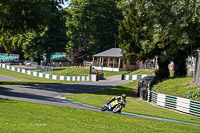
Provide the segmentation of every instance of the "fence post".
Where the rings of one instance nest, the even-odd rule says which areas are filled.
[[[147,97],[147,101],[150,102],[151,102],[151,85],[152,81],[151,80],[148,84],[147,92],[148,90],[147,94],[148,92]]]
[[[89,74],[93,73],[92,72],[92,63],[90,66]]]
[[[121,80],[124,80],[124,74],[121,75]]]

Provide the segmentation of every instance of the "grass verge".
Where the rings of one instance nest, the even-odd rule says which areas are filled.
[[[0,99],[0,132],[11,132],[15,133],[19,132],[22,133],[33,132],[31,133],[38,132],[44,132],[53,133],[57,132],[61,133],[66,132],[98,132],[96,133],[103,132],[148,132],[152,133],[157,132],[167,132],[165,133],[171,132],[180,133],[197,132],[199,131],[199,127],[181,124],[172,123],[168,123],[160,121],[143,119],[135,118],[131,118],[124,116],[120,115],[97,112],[82,110],[74,109],[66,107],[61,107],[41,104],[29,103],[30,102],[14,101]]]
[[[87,69],[83,67],[67,67],[67,68],[60,70],[58,70],[54,71],[55,76],[56,75],[69,76],[87,76],[89,73],[89,69]],[[102,71],[104,72],[104,76],[105,78],[110,76],[119,75],[123,74],[128,73],[128,75],[132,75],[145,74],[154,74],[154,71],[156,70],[148,70],[140,69],[133,72],[127,71]],[[98,71],[101,72],[101,70]]]
[[[43,78],[38,77],[25,74],[9,70],[2,68],[0,68],[0,75],[5,76],[11,78],[13,78],[21,81],[16,81],[14,80],[10,81],[6,81],[2,80],[0,81],[0,85],[21,85],[26,84],[30,85],[35,84],[42,84],[57,83],[71,83],[71,81],[64,81],[58,80],[54,80]]]
[[[102,71],[104,72],[104,76],[105,78],[110,76],[119,75],[129,72],[127,71],[117,71],[119,72],[115,71]]]
[[[61,69],[61,70],[58,69],[54,71],[54,75],[69,76],[88,76],[89,72],[89,69],[87,69],[83,67],[66,67],[65,69]]]
[[[195,83],[194,85],[193,78],[194,77],[186,77],[184,78],[174,78],[168,79],[153,86],[152,90],[156,92],[161,93],[167,94],[175,96],[182,97],[186,98],[200,101],[200,89]]]
[[[88,69],[84,67],[66,67],[65,69],[61,69],[61,70],[58,69],[54,71],[55,76],[56,75],[69,76],[88,76],[89,72],[89,69]],[[113,71],[103,71],[104,73],[104,77],[107,77],[117,75],[123,74],[129,71],[121,71],[117,72]],[[101,72],[101,70],[98,71]]]
[[[132,75],[145,74],[155,74],[155,70],[151,70],[147,69],[143,70],[145,69],[140,69],[135,71],[134,71],[130,73],[128,73],[128,75]]]
[[[133,81],[135,82],[130,83],[115,87],[109,88],[102,90],[89,93],[85,94],[81,94],[71,95],[66,96],[66,98],[72,99],[77,102],[95,106],[100,107],[109,99],[115,96],[121,95],[123,93],[127,94],[127,104],[126,108],[122,109],[123,112],[127,112],[137,114],[145,115],[150,116],[163,118],[176,120],[194,123],[200,124],[200,118],[188,115],[182,114],[166,109],[155,106],[141,100],[139,100],[133,97],[133,88],[137,85],[137,81]]]

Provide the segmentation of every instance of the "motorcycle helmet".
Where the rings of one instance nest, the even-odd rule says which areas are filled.
[[[125,99],[126,99],[126,94],[122,94],[122,98]]]

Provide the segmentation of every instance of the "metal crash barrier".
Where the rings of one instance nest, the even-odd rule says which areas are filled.
[[[151,90],[151,83],[153,82],[154,78],[154,76],[147,76],[149,77],[145,77],[138,81],[138,90],[137,96],[141,98],[141,99],[145,101],[150,102],[156,105],[170,109],[177,110],[177,111],[193,115],[198,116],[200,117],[200,101],[196,101],[180,97],[173,96],[165,94],[158,93]]]

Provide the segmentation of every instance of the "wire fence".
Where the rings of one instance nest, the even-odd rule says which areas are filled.
[[[139,69],[156,69],[156,64],[154,63],[142,63],[144,64],[139,64]]]
[[[53,62],[49,63],[46,67],[46,64],[42,62],[41,65],[38,65],[37,62],[25,62],[25,66],[26,68],[24,69],[27,69],[35,71],[44,73],[53,74],[55,70],[63,69],[67,67],[81,67],[84,65],[81,63],[65,62]]]
[[[27,63],[26,66],[27,68],[37,72],[48,73],[49,74],[53,74],[54,68],[55,67],[47,66],[37,65],[33,63]]]

